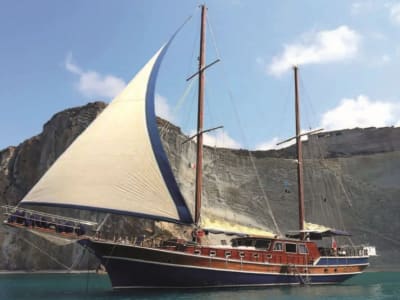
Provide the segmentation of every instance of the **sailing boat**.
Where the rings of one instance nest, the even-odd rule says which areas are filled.
[[[21,205],[37,205],[79,208],[133,216],[191,226],[194,239],[189,241],[180,239],[166,240],[160,243],[145,243],[143,238],[134,241],[110,240],[104,239],[98,234],[91,236],[85,233],[82,221],[52,216],[30,211],[20,207],[9,210],[6,225],[13,227],[23,227],[53,235],[59,234],[91,249],[103,264],[115,289],[130,288],[170,288],[259,286],[339,283],[361,272],[368,266],[369,253],[363,248],[339,248],[334,245],[330,248],[319,248],[314,239],[344,235],[348,233],[321,226],[312,226],[304,221],[300,122],[298,118],[296,135],[298,159],[299,207],[299,230],[284,237],[266,231],[236,226],[207,226],[201,213],[202,161],[203,113],[205,62],[205,31],[206,7],[202,6],[199,70],[196,74],[199,78],[198,127],[196,135],[197,147],[195,210],[194,218],[179,188],[159,138],[154,109],[154,89],[159,67],[171,41],[167,43],[153,56],[124,89],[59,158],[21,201]],[[232,239],[230,245],[205,245],[200,242],[204,232],[241,233]],[[298,109],[297,68],[295,68],[296,96],[296,112]]]

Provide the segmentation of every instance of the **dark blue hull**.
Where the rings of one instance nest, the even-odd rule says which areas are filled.
[[[127,288],[187,288],[210,287],[266,286],[285,285],[316,284],[326,284],[339,283],[345,281],[356,274],[334,275],[312,275],[304,276],[289,274],[273,274],[257,273],[189,267],[185,266],[178,266],[129,260],[121,258],[114,258],[107,261],[107,270],[111,280],[114,289]]]
[[[102,242],[86,239],[79,242],[92,249],[105,267],[107,271],[114,289],[129,288],[188,288],[211,287],[233,287],[246,286],[250,287],[261,286],[316,284],[329,284],[340,283],[361,272],[366,265],[361,266],[352,272],[342,273],[324,273],[324,266],[320,273],[311,272],[304,274],[288,269],[288,265],[273,265],[281,271],[258,271],[226,268],[224,260],[218,267],[211,267],[211,258],[191,255],[180,252],[113,243]],[[321,268],[321,266],[309,266],[309,268]],[[267,264],[262,266],[272,266]]]

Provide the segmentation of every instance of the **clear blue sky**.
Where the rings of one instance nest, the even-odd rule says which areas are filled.
[[[293,85],[290,64],[300,64],[303,128],[322,126],[327,129],[400,125],[399,67],[400,51],[400,1],[312,1],[216,0],[207,2],[210,23],[222,62],[210,69],[207,74],[206,127],[225,125],[224,131],[214,133],[220,145],[251,148],[266,148],[275,140],[293,135]],[[29,1],[1,0],[0,5],[0,149],[10,145],[15,145],[40,132],[43,125],[55,112],[97,100],[108,101],[139,69],[172,34],[190,14],[194,16],[173,44],[162,66],[157,86],[158,112],[171,119],[187,132],[194,129],[196,83],[180,109],[174,110],[187,85],[184,79],[195,71],[198,47],[199,1],[174,0],[124,1],[57,1],[45,0]],[[218,56],[208,30],[207,62],[214,61]]]

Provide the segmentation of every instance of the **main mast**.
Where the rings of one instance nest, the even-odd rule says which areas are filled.
[[[299,96],[298,83],[298,66],[293,67],[294,71],[295,93],[295,106],[296,128],[296,138],[297,158],[298,162],[297,167],[298,191],[299,211],[299,229],[300,231],[304,230],[304,195],[303,172],[303,163],[302,148],[301,137],[300,106],[299,102],[300,102]],[[302,239],[304,238],[304,234],[300,232],[300,238]]]
[[[198,226],[200,219],[201,204],[202,190],[202,171],[203,149],[203,117],[204,99],[205,79],[204,72],[205,64],[205,60],[206,26],[206,9],[205,5],[201,5],[201,26],[200,45],[199,68],[198,75],[199,73],[198,100],[198,111],[197,134],[197,149],[196,172],[196,178],[195,201],[195,225]]]

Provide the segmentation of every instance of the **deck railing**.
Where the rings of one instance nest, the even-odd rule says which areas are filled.
[[[7,205],[3,206],[4,214],[6,217],[5,223],[13,224],[31,228],[36,228],[53,230],[58,233],[73,233],[77,235],[82,235],[86,233],[86,229],[85,226],[94,226],[98,223],[95,222],[83,220],[61,216],[53,214],[46,213],[25,208],[11,206]]]
[[[363,246],[349,246],[345,245],[347,246],[338,247],[337,249],[332,248],[320,247],[318,248],[321,255],[322,256],[342,256],[346,257],[355,256],[368,256],[369,254],[367,249]]]

